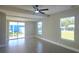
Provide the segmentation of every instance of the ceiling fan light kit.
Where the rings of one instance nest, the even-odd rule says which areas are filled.
[[[39,13],[39,11],[37,10],[35,10],[35,13]]]

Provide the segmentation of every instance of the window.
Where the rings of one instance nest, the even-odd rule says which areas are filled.
[[[37,22],[37,33],[41,35],[42,33],[42,22],[40,21],[41,22]]]
[[[23,22],[9,22],[9,39],[12,39],[23,38],[25,37],[25,23]]]
[[[75,22],[75,17],[73,16],[74,17],[61,18],[60,21],[61,35],[61,38],[66,40],[70,40],[74,41],[74,34]]]

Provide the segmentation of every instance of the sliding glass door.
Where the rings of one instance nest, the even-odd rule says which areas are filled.
[[[18,38],[24,38],[25,36],[25,23],[19,22],[18,25]]]
[[[16,39],[21,38],[25,38],[25,23],[23,22],[9,22],[9,39]]]

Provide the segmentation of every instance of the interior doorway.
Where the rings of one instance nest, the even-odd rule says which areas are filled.
[[[25,38],[25,22],[20,22],[10,21],[9,24],[9,40],[16,39]]]

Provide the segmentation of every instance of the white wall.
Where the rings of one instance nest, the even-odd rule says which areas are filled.
[[[0,13],[0,45],[1,47],[5,45],[6,41],[6,14],[1,12]]]
[[[26,21],[25,24],[26,22],[25,27],[25,37],[26,39],[31,38],[35,36],[35,22],[33,21]]]
[[[51,15],[49,18],[41,20],[43,21],[43,35],[40,37],[47,38],[45,39],[50,40],[64,45],[78,49],[79,49],[79,8],[74,8],[76,9],[72,9],[61,12]],[[73,41],[65,40],[61,39],[60,25],[60,18],[68,17],[72,17],[70,16],[75,16],[75,40]],[[38,34],[37,36],[39,36]]]

